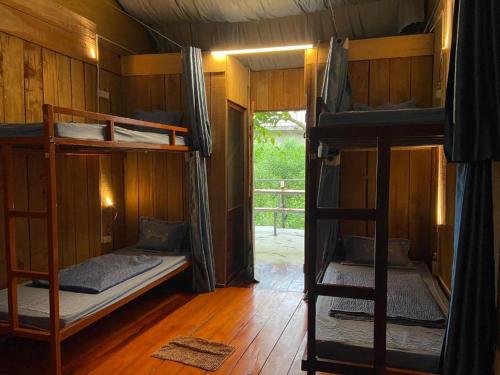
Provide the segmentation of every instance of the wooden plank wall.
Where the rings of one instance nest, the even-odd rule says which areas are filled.
[[[136,242],[138,237],[138,224],[140,216],[146,216],[175,221],[186,220],[185,197],[186,192],[184,158],[184,154],[165,153],[127,152],[125,163],[125,202],[126,212],[125,223],[127,244],[132,244]],[[125,116],[131,116],[136,109],[153,110],[182,111],[184,104],[181,87],[181,74],[171,75],[129,76],[123,77],[123,107]]]
[[[391,157],[390,203],[390,237],[410,238],[411,242],[410,257],[431,263],[433,254],[436,250],[435,241],[436,206],[435,197],[436,182],[435,165],[435,151],[430,148],[414,150],[393,150]],[[396,103],[415,99],[418,107],[428,107],[432,105],[432,56],[411,57],[357,61],[349,61],[349,72],[353,93],[353,101],[375,106],[389,102]],[[342,155],[341,206],[354,208],[373,207],[375,203],[376,171],[376,155],[374,151],[344,151]],[[374,224],[370,222],[346,222],[341,223],[342,233],[355,235],[374,236]]]
[[[306,98],[304,86],[304,72],[303,68],[296,68],[294,69],[286,69],[251,72],[250,94],[251,100],[254,104],[254,111],[302,110],[306,108]]]
[[[0,33],[0,122],[42,122],[42,104],[47,103],[93,111],[97,111],[97,69],[94,65],[75,59],[5,33]],[[101,252],[100,235],[101,218],[100,201],[100,164],[112,159],[108,156],[90,156],[86,157],[61,155],[58,162],[58,171],[60,230],[60,250],[61,266],[67,266]],[[45,192],[42,155],[17,151],[15,161],[15,180],[16,206],[20,209],[43,210],[45,203]],[[17,222],[19,264],[22,268],[44,270],[47,265],[47,247],[45,233],[45,221],[21,219]],[[4,240],[0,244],[0,287],[5,286]],[[109,77],[108,82],[119,82],[120,76],[102,70],[100,74]],[[3,240],[4,230],[3,215],[0,215],[0,235]],[[59,120],[70,121],[79,121],[83,119],[61,116]],[[112,102],[116,101],[119,89],[113,86]],[[119,114],[121,108],[115,107],[109,111]],[[111,164],[118,168],[120,163],[115,162]]]
[[[226,102],[226,86],[225,73],[205,73],[205,80],[208,108],[212,125],[213,153],[207,162],[210,205],[215,208],[221,197],[227,197],[227,168],[215,166],[225,166],[226,154],[225,142]],[[159,74],[157,75],[147,75],[123,76],[123,106],[125,115],[131,115],[135,109],[153,110],[158,109],[186,112],[182,89],[182,74]],[[137,159],[137,169],[152,170],[154,162],[147,158],[133,156],[129,152],[127,156],[126,169],[126,202],[128,240],[132,241],[137,235],[137,221],[141,213],[140,208],[142,195],[140,192],[142,184],[137,172],[134,168]],[[211,209],[211,216],[215,259],[216,277],[218,282],[224,283],[227,275],[227,256],[226,249],[227,227],[227,211],[223,209]],[[182,155],[169,154],[166,169],[170,174],[168,181],[168,191],[177,192],[170,199],[171,203],[176,201],[179,207],[184,207],[188,204],[183,193],[187,189],[181,173],[185,175],[183,157]],[[187,216],[174,216],[173,220]],[[167,218],[171,211],[169,205]],[[180,212],[175,209],[176,215]],[[145,181],[150,181],[148,176]]]
[[[410,258],[427,261],[430,265],[435,247],[435,194],[434,151],[429,148],[414,150],[392,150],[391,162],[389,228],[391,237],[409,238],[411,242]],[[432,103],[432,56],[423,56],[363,61],[350,61],[349,72],[353,93],[353,101],[375,106],[389,102],[396,103],[415,99],[418,107],[430,107]],[[346,207],[375,207],[376,170],[376,155],[374,151],[362,152],[342,152],[341,177],[341,206]],[[341,226],[342,233],[374,236],[374,224],[370,222],[343,222]]]

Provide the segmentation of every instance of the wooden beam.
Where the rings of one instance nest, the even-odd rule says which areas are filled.
[[[122,56],[122,76],[128,76],[180,74],[182,73],[182,62],[180,53],[165,53],[161,54],[152,54],[138,55]],[[226,72],[227,68],[227,57],[214,57],[208,51],[203,54],[203,61],[205,73],[215,73]]]
[[[434,54],[434,38],[433,34],[418,34],[414,35],[408,35],[388,37],[353,40],[349,40],[349,61],[377,60],[378,59],[398,58],[420,56],[430,56]],[[318,64],[326,63],[329,47],[329,43],[322,43],[313,49],[318,49],[317,60]],[[312,53],[306,53],[306,63],[312,63],[311,59],[316,58],[316,54]]]

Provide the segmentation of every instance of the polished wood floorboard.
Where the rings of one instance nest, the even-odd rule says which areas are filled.
[[[64,374],[204,374],[208,372],[177,363],[154,358],[150,355],[178,335],[193,335],[235,346],[236,350],[215,374],[301,374],[300,363],[305,345],[306,323],[306,305],[303,300],[303,294],[299,292],[260,288],[256,286],[221,288],[212,293],[198,295],[171,291],[167,286],[161,286],[76,335],[63,344]],[[45,344],[14,338],[0,342],[0,374],[46,374],[48,349]]]

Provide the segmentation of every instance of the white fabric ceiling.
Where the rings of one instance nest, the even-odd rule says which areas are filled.
[[[331,10],[328,0],[140,0],[118,0],[125,10],[184,46],[191,45],[207,50],[244,48],[264,46],[284,45],[325,42],[336,34],[354,39],[393,35],[399,34],[406,26],[424,21],[424,0],[331,0]],[[300,54],[258,55],[239,59],[255,70],[300,66],[303,62]],[[161,38],[157,38],[160,51],[178,51],[178,47]]]

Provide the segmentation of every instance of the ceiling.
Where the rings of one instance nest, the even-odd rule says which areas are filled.
[[[125,10],[183,46],[192,45],[206,50],[231,49],[326,42],[333,36],[346,36],[352,39],[396,35],[409,25],[424,22],[424,0],[181,0],[118,0]],[[257,55],[240,59],[253,70],[257,70],[301,66],[303,62],[301,53],[287,53],[289,54]],[[177,46],[165,39],[157,36],[158,47],[160,51],[170,52],[180,50]]]

